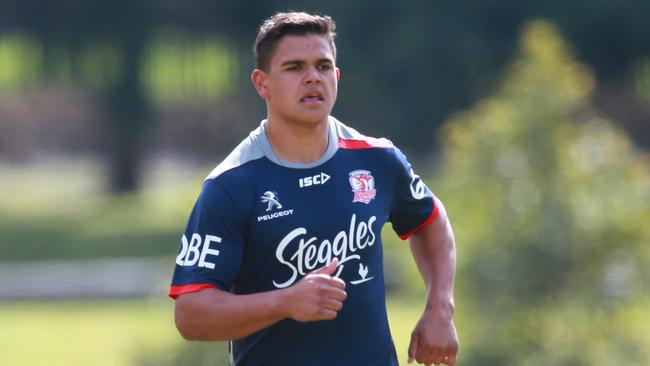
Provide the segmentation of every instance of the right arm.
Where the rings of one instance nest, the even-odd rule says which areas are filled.
[[[341,308],[346,297],[345,284],[341,279],[331,276],[336,270],[338,262],[335,258],[329,265],[311,273],[294,285],[288,288],[253,294],[239,295],[212,288],[190,293],[179,295],[175,304],[175,319],[178,330],[185,339],[210,341],[232,340],[242,338],[282,320],[288,318],[303,322],[334,319]]]

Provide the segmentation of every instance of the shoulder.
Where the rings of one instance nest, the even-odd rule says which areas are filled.
[[[260,133],[262,133],[260,128],[253,131],[219,164],[214,168],[206,178],[206,181],[210,180],[214,180],[228,173],[228,175],[239,175],[244,174],[250,169],[246,166],[264,157],[264,153],[256,142]]]
[[[235,208],[240,217],[245,217],[254,203],[256,176],[259,170],[259,164],[265,156],[257,141],[261,129],[258,128],[250,133],[229,155],[210,172],[203,183],[202,191],[199,200],[201,202],[208,202],[212,205],[219,205],[228,210]]]
[[[379,159],[386,163],[386,167],[391,167],[397,171],[401,175],[410,175],[412,167],[404,153],[389,140],[385,138],[378,138],[367,136],[348,126],[337,120],[332,117],[332,119],[336,125],[339,142],[339,148],[349,150],[361,150],[372,151],[372,155],[374,159]]]
[[[355,150],[370,149],[376,148],[392,150],[396,148],[389,139],[383,138],[377,138],[365,135],[353,128],[346,125],[332,117],[331,118],[336,128],[339,141],[339,147],[343,149]]]
[[[397,168],[402,166],[407,162],[406,158],[400,149],[393,144],[388,138],[378,138],[365,135],[333,118],[336,123],[339,142],[339,148],[346,150],[353,150],[358,151],[365,150],[371,152],[373,157],[382,159],[387,163]]]

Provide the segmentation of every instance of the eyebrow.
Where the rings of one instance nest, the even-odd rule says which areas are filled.
[[[308,63],[304,60],[297,59],[295,60],[288,60],[282,63],[280,66],[283,67],[290,65],[300,65]],[[333,64],[332,60],[328,58],[323,58],[316,60],[316,64],[325,63]]]

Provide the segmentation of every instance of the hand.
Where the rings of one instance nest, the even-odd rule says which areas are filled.
[[[442,316],[433,309],[427,309],[421,317],[411,335],[411,339],[408,351],[408,364],[412,363],[414,359],[420,364],[424,364],[428,366],[432,364],[438,365],[443,364],[451,366],[455,365],[459,344],[456,331],[452,316]]]
[[[304,322],[334,319],[342,308],[343,302],[347,296],[344,290],[346,286],[344,281],[338,278],[332,276],[336,271],[339,260],[335,258],[330,264],[314,271],[308,274],[296,284],[286,289],[288,295],[285,299],[289,317],[300,322]]]

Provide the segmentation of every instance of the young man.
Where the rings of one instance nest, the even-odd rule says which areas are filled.
[[[386,315],[380,229],[389,220],[402,239],[409,238],[412,253],[429,291],[425,309],[411,336],[408,362],[454,365],[458,343],[453,319],[453,282],[455,267],[455,246],[452,231],[443,206],[414,172],[403,154],[387,140],[366,137],[329,116],[336,99],[340,71],[336,66],[333,20],[303,13],[280,13],[267,20],[261,27],[255,43],[256,68],[252,74],[252,82],[267,106],[267,118],[207,177],[182,239],[169,295],[176,299],[175,316],[178,329],[187,340],[231,340],[231,364],[240,366],[273,365],[348,366],[398,365]]]

